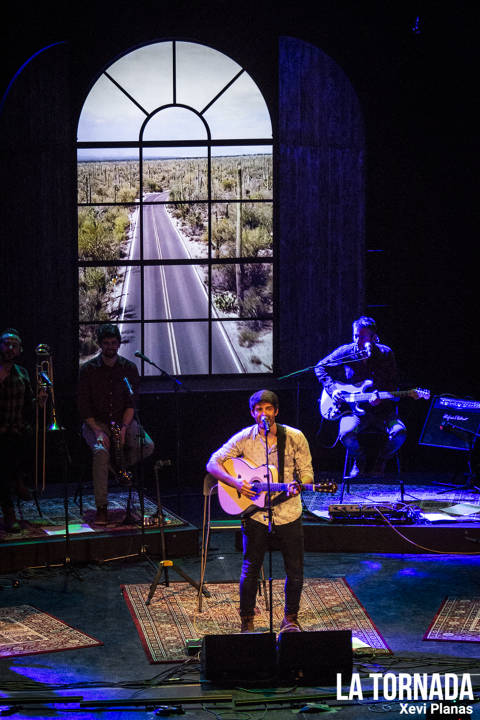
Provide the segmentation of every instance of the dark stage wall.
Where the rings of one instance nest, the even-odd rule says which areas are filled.
[[[446,9],[420,3],[320,2],[310,11],[308,4],[204,2],[83,3],[66,11],[60,4],[33,5],[25,12],[10,7],[2,24],[1,94],[27,59],[44,47],[58,43],[33,58],[17,77],[4,100],[0,117],[2,274],[0,326],[18,326],[25,340],[24,364],[33,370],[35,345],[43,341],[53,346],[57,393],[69,424],[75,426],[74,397],[77,345],[75,134],[80,108],[98,73],[118,55],[146,42],[176,38],[206,43],[237,60],[257,82],[271,110],[276,140],[276,227],[278,266],[277,376],[313,364],[331,347],[349,338],[351,320],[366,312],[378,318],[382,340],[395,348],[405,385],[428,387],[434,394],[449,393],[480,398],[476,333],[476,237],[478,230],[477,175],[477,120],[475,113],[477,51],[472,34],[479,21],[470,5],[457,5],[452,19]],[[249,418],[237,414],[250,390],[273,381],[236,383],[241,401],[232,404],[232,422],[218,425],[213,446]],[[198,422],[198,413],[204,406],[213,426],[221,385],[213,378],[195,398],[196,411],[184,416]],[[315,433],[315,384],[310,376],[301,378],[303,410],[298,422]],[[287,404],[295,397],[296,384],[283,385]],[[222,412],[230,418],[230,407],[221,400]],[[419,15],[419,33],[411,30]],[[156,388],[149,387],[150,405]],[[296,408],[285,421],[296,419]]]

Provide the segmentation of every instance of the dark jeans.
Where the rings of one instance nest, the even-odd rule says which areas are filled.
[[[303,583],[303,565],[304,549],[302,520],[299,518],[291,523],[273,526],[272,545],[282,553],[286,575],[285,586],[285,614],[294,614],[298,613]],[[243,543],[243,563],[240,584],[240,616],[249,616],[254,614],[258,580],[264,557],[269,545],[268,527],[264,524],[245,517],[242,521]]]
[[[394,415],[386,419],[367,412],[366,411],[365,415],[359,416],[351,415],[347,415],[341,418],[340,423],[339,436],[342,443],[349,451],[357,461],[365,461],[364,452],[359,439],[362,432],[369,431],[384,433],[385,438],[383,443],[379,450],[379,461],[386,461],[396,453],[404,442],[406,438],[406,428],[403,422],[399,418]]]

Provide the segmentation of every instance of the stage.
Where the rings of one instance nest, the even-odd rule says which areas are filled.
[[[480,492],[473,487],[462,487],[463,478],[453,478],[451,474],[406,472],[399,475],[387,474],[382,478],[360,478],[350,483],[350,492],[345,492],[341,504],[341,477],[336,477],[339,487],[334,495],[304,493],[305,550],[317,552],[372,552],[397,553],[465,553],[480,552]],[[401,482],[403,482],[403,501],[401,494]]]
[[[154,559],[161,559],[161,528],[151,526],[157,507],[151,498],[146,497],[144,538],[138,522],[123,524],[128,493],[111,494],[109,524],[103,528],[94,527],[93,497],[84,495],[82,513],[73,493],[69,499],[69,566],[63,566],[66,546],[63,497],[38,499],[44,517],[40,518],[34,502],[21,502],[22,533],[2,535],[0,554],[3,568],[0,586],[5,638],[16,629],[8,652],[0,662],[0,682],[7,697],[5,707],[29,706],[23,717],[44,717],[48,706],[92,713],[100,717],[137,717],[161,706],[180,707],[200,718],[233,710],[241,717],[244,712],[274,710],[279,719],[290,717],[293,708],[322,704],[353,720],[370,717],[374,703],[367,673],[475,673],[479,648],[475,623],[470,622],[472,637],[425,637],[447,596],[463,604],[479,597],[477,545],[465,537],[479,538],[480,494],[439,485],[452,476],[404,474],[405,503],[400,506],[398,478],[354,483],[339,505],[340,488],[332,495],[304,493],[305,561],[305,591],[301,613],[307,632],[357,626],[363,634],[356,637],[371,646],[353,654],[353,671],[363,677],[366,698],[362,702],[338,699],[336,688],[314,682],[287,691],[281,682],[275,690],[242,691],[234,680],[221,687],[202,676],[198,645],[205,633],[220,633],[220,639],[238,631],[237,590],[242,558],[239,546],[239,519],[225,515],[212,494],[209,550],[205,570],[205,587],[210,593],[199,612],[197,590],[171,569],[168,586],[163,577],[148,606],[144,602],[155,576],[151,561],[140,553],[143,542]],[[204,495],[187,491],[162,497],[167,554],[184,573],[198,583],[201,573],[199,546]],[[283,613],[283,562],[279,553],[273,552],[275,633]],[[263,594],[258,600],[257,639],[269,625]],[[154,651],[178,642],[176,660],[152,658]],[[55,635],[45,649],[35,650],[58,625],[61,641],[56,648]],[[329,511],[339,514],[339,506],[360,516],[333,520]],[[226,651],[220,640],[220,650],[215,650],[213,672],[226,665],[215,661]],[[419,515],[433,511],[448,517],[427,520]],[[138,497],[134,494],[131,514],[138,519]],[[373,520],[372,505],[382,509],[382,515]],[[393,718],[400,712],[400,703],[392,702]],[[402,514],[403,520],[388,517],[389,510]],[[478,703],[473,702],[473,717],[478,717]],[[62,638],[72,635],[70,648]],[[465,616],[462,604],[456,616]]]
[[[128,605],[122,593],[122,587],[140,583],[147,589],[153,578],[152,567],[144,560],[111,562],[77,568],[76,573],[66,573],[60,568],[45,568],[1,576],[1,607],[22,608],[28,605],[71,626],[88,637],[83,646],[63,651],[3,658],[0,662],[0,684],[3,692],[2,707],[15,709],[23,717],[67,716],[71,711],[86,713],[81,717],[122,718],[154,717],[160,706],[179,707],[190,717],[207,718],[214,712],[219,717],[260,717],[269,709],[280,720],[285,720],[308,703],[324,706],[324,710],[335,710],[349,720],[367,720],[385,701],[373,701],[368,673],[473,673],[478,672],[478,642],[425,641],[424,636],[445,595],[478,596],[478,558],[376,553],[322,553],[306,552],[305,576],[314,583],[324,577],[338,583],[343,578],[391,651],[390,655],[358,656],[354,658],[354,672],[361,674],[364,691],[363,701],[338,699],[335,687],[320,686],[315,682],[305,687],[267,685],[254,691],[240,688],[235,681],[223,688],[202,680],[199,656],[186,654],[180,662],[152,664]],[[234,549],[233,531],[214,531],[207,565],[206,582],[208,589],[215,583],[230,583],[237,587],[242,555]],[[198,580],[200,569],[198,557],[181,558],[182,569]],[[165,615],[161,599],[166,587],[162,585],[155,594],[150,614]],[[273,553],[273,576],[280,585],[284,576],[281,557]],[[197,614],[191,632],[202,629],[208,615],[206,607],[203,613]],[[389,701],[389,717],[399,717],[401,703]],[[191,605],[196,605],[196,590],[182,583]],[[282,609],[278,588],[275,606],[275,632]],[[170,592],[174,593],[178,578],[171,576]],[[478,703],[472,703],[474,718],[478,717]],[[216,612],[217,623],[223,622],[225,614]],[[337,618],[337,604],[333,598],[332,611]],[[258,604],[265,616],[262,597]],[[144,628],[148,627],[149,617],[145,615]],[[169,633],[159,637],[168,641]],[[237,599],[233,588],[232,603]]]
[[[480,493],[475,490],[452,485],[451,475],[435,473],[403,473],[404,498],[402,503],[399,476],[387,475],[381,479],[361,479],[351,483],[340,504],[341,480],[338,474],[319,473],[315,482],[332,481],[338,485],[335,493],[303,493],[305,545],[306,552],[362,552],[440,554],[480,552]],[[139,555],[144,551],[157,559],[162,555],[161,532],[156,516],[157,506],[152,498],[145,496],[145,520],[142,534],[140,504],[137,492],[131,495],[130,518],[126,517],[128,505],[128,491],[111,493],[109,500],[109,522],[107,526],[95,526],[95,502],[91,493],[79,498],[73,485],[69,492],[69,538],[65,534],[65,505],[63,496],[38,497],[39,513],[34,501],[20,502],[16,512],[22,531],[6,534],[0,521],[1,572],[13,572],[27,568],[63,564],[67,554],[70,562],[81,564],[103,562],[114,558]],[[176,494],[164,497],[164,532],[167,558],[199,557],[203,496],[192,491],[183,493],[180,508]],[[211,500],[211,530],[235,530],[235,549],[241,551],[240,521],[238,517],[226,515],[218,504],[217,495],[213,492]]]
[[[440,554],[480,552],[480,493],[475,490],[452,485],[452,474],[410,472],[401,474],[404,485],[404,497],[402,502],[399,476],[388,474],[382,479],[364,478],[352,482],[340,503],[342,478],[336,473],[319,473],[314,480],[319,483],[330,481],[338,485],[335,493],[314,493],[307,491],[303,493],[305,550],[311,552],[363,552]],[[236,526],[235,547],[241,551],[241,533],[234,519],[226,520],[213,494],[212,499],[212,526],[217,529]]]
[[[49,497],[37,496],[39,511],[34,501],[21,501],[16,509],[21,531],[13,533],[5,533],[2,520],[0,526],[0,572],[13,572],[33,567],[61,565],[66,562],[74,564],[101,563],[115,558],[140,556],[144,552],[156,558],[162,558],[162,533],[156,514],[158,506],[145,495],[145,513],[143,534],[139,496],[136,492],[132,493],[128,507],[129,491],[111,493],[109,497],[109,520],[106,526],[95,526],[95,505],[93,496],[89,494],[79,498],[72,489],[68,502],[69,534],[67,539],[65,529],[65,503],[63,497],[53,496]],[[198,529],[168,509],[163,507],[163,525],[167,557],[196,555],[198,551]]]

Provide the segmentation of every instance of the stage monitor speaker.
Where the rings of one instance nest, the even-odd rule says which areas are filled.
[[[256,685],[260,686],[274,682],[276,678],[276,635],[271,633],[215,635],[206,635],[203,639],[201,653],[201,679],[223,685]]]
[[[459,450],[470,450],[480,427],[480,402],[471,400],[440,396],[435,396],[432,400],[429,410],[419,441],[420,445],[449,448]]]
[[[351,630],[340,630],[338,631],[289,632],[280,633],[278,643],[278,678],[281,683],[304,685],[336,685],[337,673],[342,673],[342,684],[349,683],[352,675],[353,655]]]

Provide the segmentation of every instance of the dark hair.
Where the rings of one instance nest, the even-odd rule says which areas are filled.
[[[279,400],[277,395],[272,391],[264,389],[256,392],[250,397],[249,402],[250,409],[252,412],[256,404],[263,402],[271,403],[277,411],[279,407]]]
[[[7,335],[11,335],[15,336],[21,343],[21,339],[20,334],[17,329],[11,328],[5,328],[0,334],[0,339]]]
[[[116,337],[121,344],[121,335],[119,330],[117,326],[112,324],[102,324],[97,331],[97,341],[99,345],[105,338],[110,337]]]
[[[366,316],[362,316],[353,322],[353,329],[364,327],[369,328],[376,333],[376,323],[374,319],[370,317]]]

